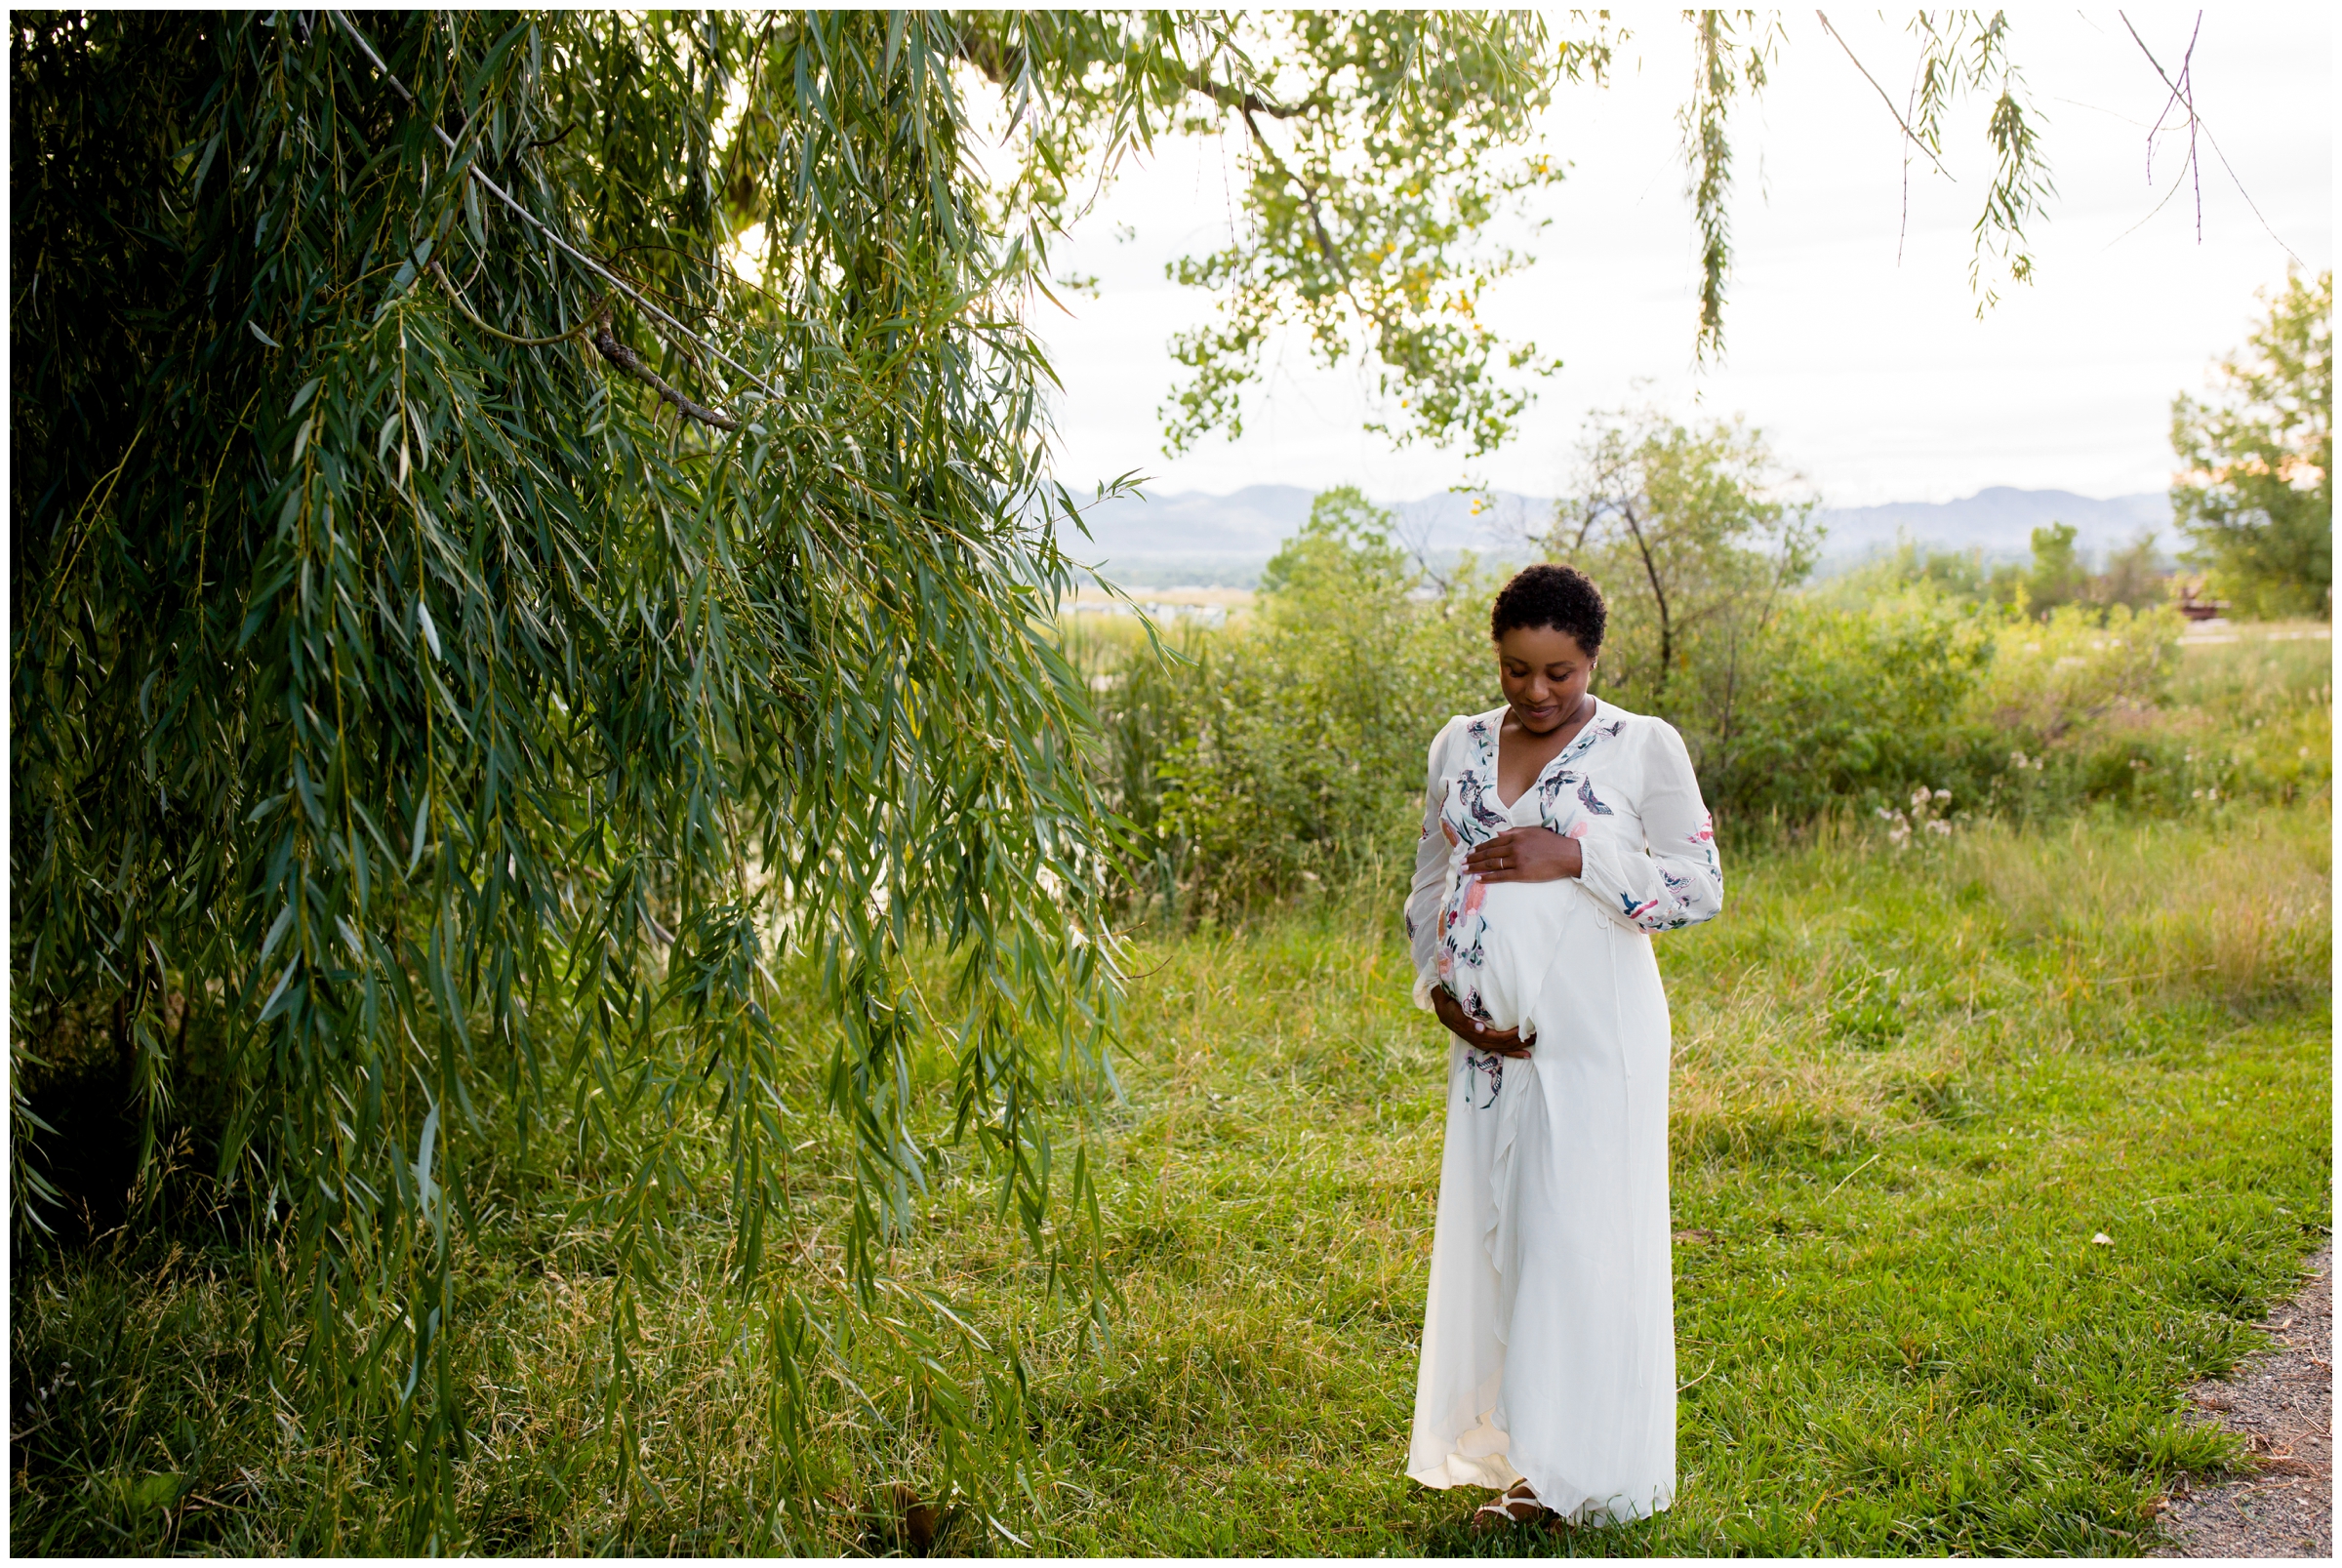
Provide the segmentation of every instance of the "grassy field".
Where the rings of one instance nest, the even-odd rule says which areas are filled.
[[[947,1146],[919,1239],[895,1265],[1025,1362],[1038,1461],[997,1522],[1037,1550],[1073,1552],[2129,1552],[2146,1543],[2147,1506],[2172,1472],[2234,1463],[2226,1442],[2180,1421],[2179,1389],[2251,1347],[2250,1323],[2330,1224],[2329,643],[2304,627],[2251,628],[2185,650],[2169,706],[2144,717],[2199,790],[2178,819],[2052,815],[2029,829],[1984,823],[1900,852],[1853,827],[1730,859],[1727,916],[1659,942],[1677,1025],[1673,1086],[1681,1490],[1669,1515],[1625,1531],[1474,1540],[1461,1528],[1477,1496],[1430,1493],[1401,1478],[1436,1176],[1443,1041],[1411,1008],[1391,901],[1324,902],[1234,931],[1136,936],[1119,1101],[1086,1119],[1120,1307],[1104,1347],[991,1207],[984,1173]],[[933,1497],[940,1459],[904,1376],[931,1314],[914,1300],[820,1360],[824,1419],[807,1461],[824,1503],[777,1536],[766,1306],[718,1286],[733,1230],[715,1183],[662,1236],[670,1263],[643,1294],[631,1407],[613,1377],[611,1236],[576,1201],[606,1176],[563,1157],[558,1126],[523,1160],[515,1150],[479,1170],[480,1226],[462,1250],[461,1349],[473,1445],[460,1467],[459,1542],[481,1551],[898,1550],[919,1539],[895,1488]],[[413,1538],[381,1422],[311,1430],[278,1371],[252,1358],[255,1260],[220,1228],[182,1222],[63,1253],[19,1248],[12,1279],[12,1548],[20,1552],[401,1550]],[[834,1288],[840,1262],[810,1223],[838,1213],[842,1135],[806,1093],[796,1116],[801,1229],[786,1277]],[[1016,1548],[966,1511],[945,1514],[937,1550]],[[947,1119],[942,1062],[921,1071],[933,1124]]]
[[[1003,1524],[1038,1550],[1066,1552],[2130,1552],[2168,1475],[2231,1463],[2224,1440],[2181,1422],[2179,1389],[2250,1349],[2253,1319],[2329,1225],[2329,824],[2323,803],[2156,824],[2085,821],[2027,835],[1987,826],[1899,853],[1854,833],[1735,864],[1725,918],[1659,941],[1676,1018],[1674,1115],[1681,1493],[1670,1514],[1626,1530],[1474,1541],[1460,1527],[1478,1495],[1429,1493],[1401,1477],[1436,1178],[1442,1042],[1406,1001],[1402,950],[1387,908],[1330,905],[1249,931],[1137,944],[1121,1104],[1096,1127],[1112,1266],[1126,1300],[1105,1349],[1043,1302],[1036,1266],[962,1165],[940,1186],[905,1277],[948,1290],[985,1332],[1017,1340],[1029,1364],[1042,1463]],[[249,1267],[230,1247],[122,1239],[70,1262],[21,1259],[13,1286],[14,1550],[290,1550],[384,1548],[401,1539],[372,1447],[303,1433],[248,1358]],[[726,1232],[718,1215],[673,1235],[674,1271],[646,1303],[635,1486],[619,1486],[609,1405],[607,1284],[560,1191],[506,1180],[466,1271],[475,1446],[462,1480],[469,1546],[482,1550],[726,1550],[756,1543],[765,1448],[754,1315],[714,1284]],[[801,1548],[894,1549],[889,1487],[931,1483],[935,1455],[886,1396],[875,1347],[838,1358],[872,1401],[838,1400],[818,1455],[832,1505]],[[948,1522],[940,1550],[1009,1546],[966,1518]]]

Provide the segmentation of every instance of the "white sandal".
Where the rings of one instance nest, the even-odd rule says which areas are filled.
[[[1503,1525],[1529,1523],[1548,1511],[1524,1479],[1476,1509],[1471,1519],[1471,1529],[1476,1533],[1485,1532]]]

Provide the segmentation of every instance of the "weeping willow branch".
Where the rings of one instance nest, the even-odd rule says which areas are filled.
[[[1061,1288],[1111,1301],[1079,1115],[1113,1032],[1119,984],[1102,902],[1124,842],[1083,762],[1092,710],[1045,618],[1073,571],[1054,542],[1043,353],[1015,309],[1021,277],[952,93],[949,25],[834,10],[780,16],[369,14],[380,51],[342,16],[306,30],[293,14],[19,13],[12,23],[12,245],[40,263],[40,306],[12,319],[11,560],[12,1105],[57,1051],[112,1041],[129,1059],[153,1201],[233,1210],[256,1294],[254,1380],[306,1438],[350,1446],[376,1541],[449,1552],[474,1540],[456,1487],[477,1391],[472,1273],[485,1248],[551,1245],[501,1225],[489,1182],[556,1192],[607,1284],[609,1421],[575,1463],[614,1495],[664,1484],[660,1437],[639,1429],[646,1334],[679,1227],[731,1226],[726,1270],[760,1388],[757,1446],[782,1456],[739,1524],[744,1550],[822,1544],[823,1435],[839,1362],[934,1455],[937,1485],[1005,1508],[1030,1446],[1007,1340],[873,1323],[938,1150],[955,1137]],[[753,182],[787,233],[754,292],[706,262],[731,232],[707,197],[713,168]],[[658,357],[719,368],[712,336],[787,355],[788,396],[736,411],[678,387]],[[756,141],[731,165],[713,161],[719,78],[746,82]],[[11,1175],[28,1232],[49,1134],[20,1113]],[[661,405],[736,438],[683,451]],[[850,1201],[804,1201],[804,1147]],[[460,280],[442,243],[462,223],[479,255]],[[485,175],[505,147],[529,169],[509,190]],[[166,1164],[188,1138],[208,1151],[202,1174]]]
[[[567,331],[546,337],[531,338],[514,336],[486,322],[471,307],[438,262],[434,260],[426,265],[461,314],[478,330],[514,346],[527,347],[549,346],[573,341],[586,333],[595,323],[596,317],[591,316]]]
[[[474,162],[464,165],[464,173],[556,247],[602,279],[644,311],[720,362],[732,368],[772,398],[781,395],[764,379],[667,313],[604,265],[576,247],[521,205]],[[384,78],[411,107],[420,107],[413,94],[388,69],[366,37],[339,11],[328,11],[339,26],[348,35]],[[430,128],[451,157],[460,153],[459,143],[434,119]]]
[[[1957,181],[1938,157],[1934,148],[1922,140],[1893,103],[1891,99],[1830,21],[1826,14],[1818,10],[1815,14],[1822,27],[1839,46],[1856,69],[1879,96],[1909,144],[1918,146],[1939,173],[1948,181]]]
[[[2306,263],[2275,230],[2242,184],[2209,128],[2201,115],[2193,97],[2192,59],[2195,42],[2193,34],[2177,80],[2167,72],[2123,13],[2117,12],[2130,35],[2171,93],[2171,100],[2166,101],[2164,113],[2168,112],[2172,101],[2184,102],[2188,115],[2190,135],[2189,167],[2197,165],[2195,141],[2199,129],[2209,143],[2244,201],[2271,239],[2284,251],[2294,267],[2306,269]],[[2201,234],[2201,210],[2200,181],[2197,187],[2198,232],[2200,242]],[[2150,135],[2150,181],[2152,177],[2153,131]],[[2197,24],[2200,29],[2201,17],[2200,12]]]
[[[652,388],[662,399],[676,408],[679,413],[701,423],[728,431],[737,431],[742,427],[741,421],[699,404],[678,391],[647,366],[633,348],[615,338],[610,329],[606,312],[594,325],[593,343],[604,358],[624,373]]]

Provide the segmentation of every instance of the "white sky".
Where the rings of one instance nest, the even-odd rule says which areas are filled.
[[[1549,148],[1571,163],[1570,177],[1540,199],[1552,225],[1529,243],[1539,261],[1483,300],[1482,319],[1563,359],[1514,443],[1471,468],[1471,477],[1534,495],[1555,493],[1588,411],[1652,399],[1678,413],[1745,414],[1834,505],[1958,499],[1994,483],[2105,496],[2164,488],[2170,398],[2201,387],[2212,357],[2242,342],[2259,289],[2281,282],[2287,260],[2206,143],[2202,150],[2202,240],[2188,189],[2149,218],[2185,161],[2185,134],[2163,138],[2146,184],[2147,132],[2168,95],[2116,15],[2015,12],[2014,51],[2047,122],[2044,139],[2058,194],[2033,235],[2038,273],[1979,322],[1966,282],[1970,228],[1988,182],[1984,100],[1957,106],[1946,141],[1954,183],[1914,163],[1909,234],[1897,263],[1904,155],[1886,107],[1808,13],[1791,13],[1769,90],[1736,114],[1735,269],[1727,310],[1727,361],[1702,374],[1691,363],[1698,269],[1675,113],[1692,70],[1688,34],[1674,13],[1627,13],[1635,31],[1607,89],[1565,88],[1549,120]],[[1249,393],[1244,439],[1211,438],[1177,461],[1163,457],[1157,410],[1176,379],[1167,338],[1209,314],[1209,298],[1164,279],[1169,258],[1213,248],[1231,221],[1232,147],[1190,140],[1165,143],[1151,163],[1125,176],[1052,257],[1057,272],[1099,275],[1101,298],[1064,297],[1071,318],[1041,302],[1033,316],[1067,389],[1057,409],[1064,479],[1078,488],[1136,467],[1155,493],[1356,482],[1386,501],[1436,492],[1468,476],[1461,450],[1399,449],[1363,430],[1371,385],[1356,366],[1322,372],[1296,339],[1271,354],[1271,382]],[[2269,225],[2314,270],[2332,265],[2333,29],[2323,8],[2266,7],[2207,13],[2193,60],[2201,114]],[[1905,92],[1917,54],[1898,21],[1845,13],[1831,19],[1889,92]],[[2128,13],[2166,69],[2177,72],[2196,12]]]

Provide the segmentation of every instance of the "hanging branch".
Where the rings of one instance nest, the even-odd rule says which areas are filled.
[[[2193,101],[2192,57],[2195,41],[2193,36],[2177,81],[2165,70],[2123,13],[2117,14],[2172,96],[2163,108],[2167,115],[2172,100],[2183,102],[2188,112],[2191,140],[2189,164],[2196,164],[2195,137],[2199,130],[2220,160],[2225,171],[2264,229],[2297,266],[2307,267],[2300,258],[2276,231],[2254,202],[2230,164],[2207,124],[2201,118]],[[2201,236],[2200,175],[2197,197],[2199,242]],[[2150,140],[2150,179],[2152,152],[2152,133]],[[2201,27],[2201,12],[2197,23]]]
[[[1926,154],[1938,173],[1953,182],[1957,182],[1949,170],[1942,164],[1935,151],[1914,129],[1901,111],[1897,110],[1890,98],[1832,23],[1824,12],[1817,10],[1816,17],[1824,30],[1837,43],[1858,71],[1879,96],[1897,124],[1908,143],[1917,145]]]
[[[705,424],[729,431],[737,431],[742,427],[739,420],[697,403],[677,390],[649,368],[634,349],[615,337],[608,324],[608,310],[607,305],[593,320],[593,343],[602,356],[626,374],[650,387],[664,400],[675,407],[680,414]]]
[[[532,227],[652,317],[718,361],[741,374],[767,396],[778,399],[781,395],[767,381],[678,321],[607,267],[574,246],[520,204],[473,162],[465,165],[464,172]],[[362,33],[339,11],[327,12],[358,47],[381,75],[411,107],[421,107],[413,94],[389,69]],[[434,121],[430,128],[452,157],[460,152],[456,140]],[[729,429],[738,429],[738,422],[701,409],[707,422]],[[653,383],[680,408],[690,402],[653,377]]]

